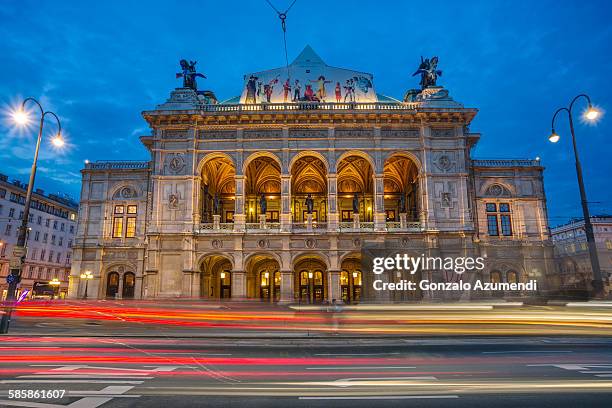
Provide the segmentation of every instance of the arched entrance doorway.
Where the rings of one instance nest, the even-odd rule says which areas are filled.
[[[296,282],[298,297],[300,303],[321,303],[325,300],[326,294],[326,266],[319,258],[306,258],[299,261],[295,264]]]
[[[210,255],[203,258],[200,265],[201,277],[201,297],[207,299],[227,299],[231,298],[231,279],[232,263],[230,259],[222,255]]]
[[[352,259],[347,259],[342,262],[342,269],[340,274],[341,298],[344,303],[356,303],[360,301],[362,297],[362,278],[361,263],[359,259],[351,258]]]
[[[418,197],[418,168],[414,161],[407,156],[398,153],[391,156],[384,162],[384,204],[386,219],[387,222],[400,222],[400,214],[406,214],[406,221],[417,221],[419,208]]]
[[[129,299],[134,298],[135,288],[135,274],[131,272],[126,272],[123,276],[122,298],[127,299],[125,298]]]
[[[280,267],[278,262],[273,256],[265,254],[257,254],[250,257],[247,263],[247,292],[250,297],[257,298],[264,302],[272,302],[280,300],[280,294],[281,280]]]
[[[106,297],[109,298],[115,298],[117,293],[118,293],[119,287],[119,273],[113,271],[113,272],[108,273],[107,277],[106,288]]]
[[[359,216],[360,222],[369,222],[373,221],[374,198],[373,195],[373,170],[369,161],[364,157],[357,155],[350,155],[341,159],[338,163],[337,169],[338,207],[341,222],[353,222],[354,205],[355,197],[358,204],[357,209]]]
[[[214,157],[205,162],[202,169],[202,178],[200,190],[200,207],[201,221],[204,223],[213,223],[213,215],[220,215],[219,222],[233,222],[235,207],[235,168],[231,160],[226,157]]]
[[[308,212],[306,204],[306,199],[310,197],[313,201],[312,222],[327,222],[327,171],[324,162],[319,158],[315,156],[303,156],[296,160],[291,167],[291,189],[293,220],[297,223],[302,223],[306,221]]]
[[[245,171],[245,209],[246,219],[248,223],[257,223],[260,222],[262,194],[265,198],[266,204],[266,222],[279,222],[281,210],[281,170],[280,165],[274,158],[267,156],[261,156],[253,159],[248,164]]]

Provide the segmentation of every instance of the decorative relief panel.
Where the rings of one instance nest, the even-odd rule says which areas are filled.
[[[269,129],[267,130],[244,130],[243,135],[243,139],[256,139],[277,138],[282,138],[282,130],[278,129]]]
[[[381,129],[381,136],[384,138],[417,138],[421,135],[419,129]]]
[[[167,173],[174,174],[183,174],[186,167],[185,159],[183,153],[174,153],[166,155],[166,165]]]
[[[163,133],[163,138],[166,139],[180,139],[187,138],[188,136],[188,129],[165,129]]]
[[[438,151],[433,153],[432,159],[435,169],[439,172],[447,173],[450,172],[455,172],[459,170],[455,151]]]
[[[289,129],[289,138],[327,138],[329,133],[327,129]]]
[[[436,181],[434,184],[434,207],[435,217],[439,220],[453,218],[458,218],[459,214],[458,209],[458,202],[457,181]]]
[[[114,199],[131,199],[135,198],[139,195],[138,194],[134,188],[130,186],[126,186],[122,188],[121,188],[114,193],[113,198]]]
[[[230,130],[219,130],[215,131],[199,130],[198,133],[198,138],[201,139],[236,139],[236,131]]]
[[[509,189],[504,186],[496,183],[491,185],[487,188],[485,192],[485,196],[494,197],[508,197],[512,196],[512,194]]]
[[[431,128],[431,136],[434,137],[454,137],[455,133],[454,128]]]
[[[369,130],[357,129],[335,129],[335,136],[338,138],[374,138],[374,129]]]

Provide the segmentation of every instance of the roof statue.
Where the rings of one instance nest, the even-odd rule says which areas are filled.
[[[196,72],[195,66],[197,63],[197,61],[188,61],[184,59],[180,59],[180,64],[182,72],[176,74],[176,78],[183,78],[183,88],[188,88],[197,91],[197,84],[196,77],[207,78],[202,74]]]
[[[421,55],[421,62],[416,72],[411,76],[421,75],[421,79],[420,83],[422,90],[429,87],[436,86],[437,78],[442,75],[442,71],[437,69],[438,61],[438,57],[436,56],[432,57],[431,60],[428,58],[424,59]]]
[[[348,69],[329,66],[320,58],[310,46],[306,46],[293,62],[286,67],[272,69],[264,71],[247,73],[244,77],[244,85],[240,100],[241,104],[294,103],[311,102],[318,103],[336,103],[377,102],[378,98],[373,86],[373,76],[368,73]]]

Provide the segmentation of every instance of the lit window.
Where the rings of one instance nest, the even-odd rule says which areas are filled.
[[[507,274],[507,282],[510,283],[518,283],[518,276],[517,272],[513,271],[508,271]]]
[[[135,237],[136,233],[136,218],[134,217],[129,217],[127,218],[126,229],[126,237],[130,238]]]
[[[113,238],[121,238],[123,234],[123,218],[121,217],[115,217],[113,221],[113,232],[112,234]]]
[[[122,205],[116,205],[114,208],[114,213],[117,214],[123,214],[124,212],[124,206]]]
[[[137,212],[137,206],[135,205],[128,205],[127,208],[127,213],[130,214],[136,214]]]

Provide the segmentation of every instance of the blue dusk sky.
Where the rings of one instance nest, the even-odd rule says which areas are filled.
[[[551,226],[581,214],[567,119],[561,116],[556,129],[563,139],[554,146],[547,141],[552,113],[579,93],[586,92],[601,109],[609,111],[595,127],[576,120],[576,129],[592,214],[612,213],[611,163],[612,97],[612,2],[606,1],[391,1],[346,1],[298,0],[288,15],[288,51],[290,61],[309,43],[327,64],[373,73],[377,92],[400,98],[408,88],[418,88],[418,79],[411,77],[422,56],[438,55],[443,75],[439,81],[457,101],[480,110],[470,129],[483,134],[473,156],[483,158],[541,158],[546,170],[545,181]],[[80,192],[80,171],[84,160],[147,160],[149,155],[137,138],[150,132],[140,113],[165,101],[171,90],[182,83],[174,77],[181,57],[198,61],[198,69],[209,77],[198,81],[201,89],[212,89],[221,101],[241,93],[243,74],[285,65],[280,21],[265,0],[241,1],[49,1],[0,1],[0,102],[5,112],[26,96],[38,97],[47,109],[58,113],[70,143],[62,152],[54,151],[47,139],[42,147],[36,185],[48,192],[64,192],[78,199]],[[5,118],[0,125],[0,172],[27,181],[32,159],[35,131],[16,132]],[[293,0],[271,0],[278,9],[285,9]],[[581,100],[577,114],[585,107]]]

